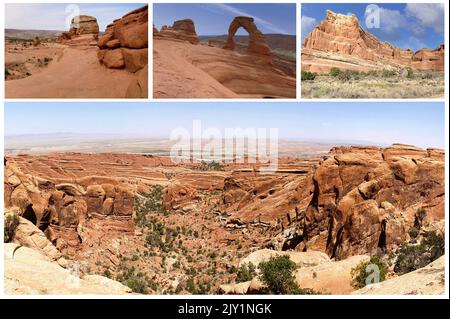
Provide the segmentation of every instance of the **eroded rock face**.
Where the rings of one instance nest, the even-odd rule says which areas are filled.
[[[80,15],[78,16],[77,16],[72,19],[70,28],[69,33],[72,37],[73,36],[85,34],[93,34],[98,35],[99,31],[99,27],[96,18],[91,16],[84,15]]]
[[[155,37],[165,38],[169,38],[176,39],[189,42],[192,44],[198,44],[199,42],[198,36],[197,36],[193,20],[189,19],[185,19],[181,20],[178,20],[174,22],[172,26],[163,26],[159,32],[155,27],[153,33]]]
[[[130,72],[134,73],[144,68],[148,63],[148,6],[144,6],[129,13],[107,26],[106,30],[102,37],[98,40],[97,44],[100,49],[98,56],[99,61],[109,68],[125,68]]]
[[[28,174],[23,174],[13,162],[7,161],[5,167],[5,207],[15,209],[21,218],[23,226],[18,234],[25,234],[19,238],[29,237],[35,233],[27,227],[27,222],[45,233],[48,239],[55,244],[61,251],[68,247],[75,247],[81,243],[79,235],[79,226],[84,224],[88,220],[98,218],[114,224],[114,229],[124,232],[133,232],[132,216],[134,201],[134,194],[127,186],[112,179],[92,179],[89,185],[85,186],[86,178],[67,183],[58,184],[52,181]],[[108,230],[107,224],[104,231]]]
[[[253,53],[264,55],[270,55],[271,53],[270,49],[263,35],[254,22],[254,18],[250,17],[239,16],[234,18],[229,27],[227,41],[224,47],[226,49],[234,50],[235,44],[233,38],[238,29],[242,26],[249,34],[249,39],[247,51]]]
[[[442,46],[436,50],[422,49],[415,53],[409,49],[400,49],[387,42],[381,41],[361,27],[356,16],[340,14],[327,10],[327,16],[308,36],[304,41],[302,55],[305,54],[305,62],[302,67],[303,70],[316,72],[328,71],[329,67],[323,70],[318,66],[314,66],[314,62],[309,60],[314,60],[315,52],[323,52],[337,54],[347,57],[351,57],[365,61],[380,63],[379,68],[386,67],[383,63],[395,67],[410,67],[422,70],[443,71],[444,67],[444,47]],[[361,66],[361,70],[365,70],[367,66]]]

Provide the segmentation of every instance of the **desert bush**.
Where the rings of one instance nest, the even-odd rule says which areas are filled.
[[[11,214],[7,215],[4,221],[4,243],[10,242],[13,238],[16,230],[20,222],[19,216],[16,214]]]
[[[330,75],[334,77],[335,77],[339,76],[342,72],[339,68],[335,67],[332,67],[329,72],[329,76]]]
[[[202,161],[200,165],[196,167],[195,168],[202,171],[222,171],[224,170],[224,166],[218,162],[214,161],[209,162],[203,161]]]
[[[263,283],[267,286],[268,293],[275,294],[291,294],[296,293],[299,289],[294,277],[293,273],[296,268],[296,264],[286,255],[281,255],[283,256],[271,257],[268,261],[259,263],[259,268],[261,272],[261,279]]]
[[[414,72],[411,68],[407,68],[407,72],[406,76],[409,80],[410,79],[414,77]]]
[[[422,241],[418,244],[404,243],[400,246],[396,252],[396,257],[394,269],[395,273],[403,274],[422,268],[435,260],[444,254],[445,250],[445,239],[443,234],[437,234],[436,231],[428,231],[424,232]]]
[[[306,71],[302,71],[301,74],[301,81],[312,81],[316,78],[317,74],[312,72]]]
[[[430,72],[425,72],[427,73],[423,73],[421,76],[422,79],[431,79],[433,78],[433,74]]]
[[[412,228],[411,226],[411,228],[408,233],[409,233],[410,238],[414,239],[417,238],[420,232],[421,231],[417,228],[413,226]]]
[[[140,293],[144,294],[147,293],[148,280],[146,276],[142,273],[136,271],[134,267],[132,267],[124,270],[119,274],[117,278],[118,281],[132,289],[133,292]]]
[[[353,288],[359,289],[364,287],[368,284],[385,281],[386,277],[387,269],[387,265],[378,257],[375,256],[370,258],[370,260],[359,263],[356,267],[351,270],[352,284]],[[376,276],[375,271],[378,270],[378,278],[373,276]]]
[[[163,204],[163,186],[157,185],[152,188],[151,192],[141,192],[135,197],[134,206],[135,216],[136,216],[134,221],[136,225],[143,227],[148,226],[147,214],[150,212],[159,213],[165,215],[169,214]]]
[[[249,263],[241,265],[237,270],[237,273],[236,282],[243,282],[252,280],[256,275],[256,268],[253,263]]]
[[[352,79],[352,72],[348,70],[347,70],[340,72],[337,77],[340,81],[348,81]]]
[[[391,77],[393,77],[397,75],[398,74],[394,71],[392,70],[388,70],[386,69],[382,71],[382,77],[386,78]]]

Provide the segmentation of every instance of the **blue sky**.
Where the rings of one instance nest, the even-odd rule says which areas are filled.
[[[36,103],[5,103],[5,136],[27,134],[71,133],[86,134],[105,134],[122,135],[126,137],[137,137],[142,136],[168,138],[171,130],[181,127],[192,131],[192,120],[201,120],[203,128],[218,128],[222,133],[225,128],[279,128],[279,136],[283,139],[293,139],[335,142],[340,141],[360,141],[385,145],[398,142],[424,147],[445,147],[444,103],[408,102],[398,103],[378,102],[326,103],[322,102],[306,103],[238,103],[222,102],[200,103],[196,102],[170,103],[166,102],[154,103],[143,103],[129,102],[125,103],[57,102]]]
[[[104,31],[105,27],[114,20],[119,18],[131,11],[144,5],[143,3],[113,3],[109,4],[105,3],[93,3],[89,4],[85,3],[75,4],[66,3],[52,4],[37,3],[25,4],[20,3],[14,4],[6,4],[5,21],[5,28],[20,29],[55,30],[64,31],[68,30],[70,24],[70,20],[75,16],[80,14],[84,15],[88,15],[96,17],[101,31]]]
[[[278,33],[296,35],[296,15],[295,4],[253,4],[249,3],[243,4],[217,4],[191,3],[189,4],[154,4],[153,9],[154,23],[159,30],[163,25],[172,25],[174,21],[182,19],[189,18],[193,20],[198,35],[220,35],[227,34],[229,25],[235,16],[250,16],[254,17],[257,27],[264,33]],[[242,28],[236,33],[245,35],[246,33]]]
[[[419,3],[397,4],[389,4],[385,3],[377,4],[379,8],[380,28],[370,28],[365,24],[366,19],[365,12],[368,4],[359,4],[355,3],[345,4],[334,4],[302,4],[302,42],[312,29],[325,18],[327,9],[343,14],[347,14],[351,13],[356,15],[363,28],[373,34],[381,40],[388,41],[401,48],[410,48],[415,51],[425,47],[431,48],[435,48],[444,43],[444,5],[435,3]]]

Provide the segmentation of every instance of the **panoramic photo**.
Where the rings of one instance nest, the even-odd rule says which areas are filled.
[[[4,214],[4,285],[6,294],[58,295],[77,294],[161,294],[372,295],[443,295],[445,286],[444,196],[445,144],[444,103],[390,103],[386,102],[320,103],[178,103],[92,103],[9,103],[5,105]]]
[[[296,98],[296,6],[293,2],[289,4],[249,3],[239,4],[199,3],[178,4],[160,3],[153,5],[153,98]]]
[[[301,98],[444,98],[444,3],[403,3],[362,4],[348,3],[316,4],[308,3],[301,6],[302,13],[301,22],[302,27],[301,74]]]
[[[5,98],[148,98],[148,5],[143,3],[111,3],[87,4],[51,3],[13,4],[5,4]]]

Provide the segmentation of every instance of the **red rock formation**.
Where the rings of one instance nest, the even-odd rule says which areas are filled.
[[[154,28],[154,36],[161,38],[169,38],[176,39],[189,42],[192,44],[198,44],[199,42],[198,36],[197,36],[194,23],[191,19],[184,19],[182,20],[178,20],[174,22],[172,26],[163,26],[160,31],[155,33],[156,28]]]
[[[408,49],[400,49],[387,42],[381,41],[361,27],[357,18],[353,15],[343,15],[327,10],[327,16],[308,36],[304,42],[302,54],[306,55],[305,61],[316,52],[326,52],[368,61],[400,67],[410,67],[422,70],[443,71],[444,50],[443,46],[435,50],[423,49],[415,53]],[[305,63],[305,71],[308,65]]]
[[[118,183],[114,178],[106,179],[109,183],[100,184],[100,180],[85,187],[82,180],[75,180],[71,183],[64,183],[58,184],[51,180],[23,173],[14,162],[7,161],[5,168],[5,207],[17,207],[20,216],[28,220],[44,231],[51,241],[57,243],[58,248],[64,249],[80,245],[78,227],[93,218],[109,219],[114,225],[116,230],[129,232],[133,230],[132,217],[134,198],[134,194],[126,185]]]
[[[235,45],[233,38],[238,29],[242,27],[247,31],[249,35],[249,39],[247,51],[253,53],[264,55],[270,55],[271,53],[270,49],[263,35],[254,23],[254,18],[250,17],[239,16],[234,18],[229,27],[227,41],[224,47],[226,49],[234,50]]]
[[[85,34],[91,34],[98,35],[99,31],[99,27],[96,18],[91,16],[81,15],[77,16],[72,19],[70,28],[69,33],[71,36],[75,36]]]
[[[129,13],[107,26],[104,34],[99,40],[97,44],[100,49],[98,53],[99,61],[109,68],[124,68],[133,73],[143,69],[148,63],[148,6],[144,6]]]

